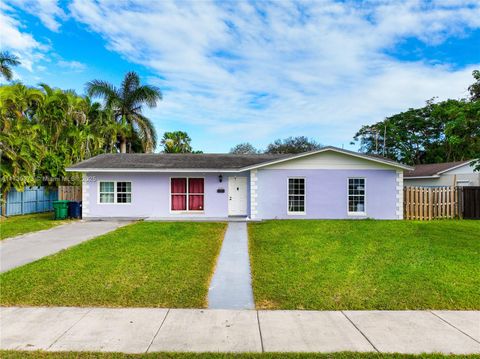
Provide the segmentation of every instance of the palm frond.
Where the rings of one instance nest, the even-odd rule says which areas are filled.
[[[129,71],[125,76],[123,82],[122,80],[121,89],[122,96],[124,100],[128,97],[130,93],[134,92],[140,85],[140,79],[137,73],[132,71]]]
[[[4,52],[0,52],[0,62],[3,66],[3,64],[11,66],[16,66],[21,64],[18,57],[16,55],[12,54],[7,51],[2,51]]]
[[[13,72],[12,71],[9,67],[2,64],[0,66],[0,72],[5,78],[5,79],[9,81],[12,80],[13,76]]]
[[[144,86],[139,87],[133,92],[130,95],[129,101],[132,105],[132,107],[140,107],[144,103],[151,108],[156,107],[158,101],[162,101],[162,94],[159,88],[154,86],[146,85],[142,85]]]
[[[139,137],[141,138],[142,142],[145,152],[153,152],[157,145],[157,136],[155,128],[151,120],[144,116],[137,114],[135,117],[135,124],[139,131]]]
[[[110,107],[116,102],[120,100],[119,92],[115,86],[106,81],[98,80],[92,80],[86,84],[86,91],[89,97],[98,97],[103,98],[106,107]]]
[[[13,73],[11,67],[12,66],[16,66],[20,64],[18,57],[5,51],[4,52],[0,52],[0,74],[8,81],[10,81],[13,77]]]

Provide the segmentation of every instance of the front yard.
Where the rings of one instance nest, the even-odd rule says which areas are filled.
[[[480,221],[434,221],[430,222],[361,220],[357,221],[332,220],[327,221],[290,220],[255,223],[249,225],[250,249],[254,295],[257,308],[266,309],[366,310],[441,309],[480,309]]]
[[[205,307],[209,282],[221,244],[226,226],[224,223],[175,223],[139,222],[122,228],[56,254],[0,275],[0,304],[6,306],[17,305],[50,306],[164,307]]]
[[[67,221],[53,220],[53,212],[47,212],[45,213],[40,213],[25,215],[12,216],[7,218],[3,217],[0,218],[0,240],[27,233],[47,229],[64,223]]]

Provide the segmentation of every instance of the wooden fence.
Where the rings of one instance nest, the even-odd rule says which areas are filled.
[[[82,190],[81,186],[59,186],[58,189],[58,196],[59,200],[81,201],[82,201]]]
[[[460,214],[459,207],[459,194],[457,188],[452,186],[448,186],[444,187],[404,187],[404,219],[415,220],[426,220],[452,218],[458,218]]]

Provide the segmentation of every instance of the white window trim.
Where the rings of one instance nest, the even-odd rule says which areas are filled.
[[[98,180],[97,191],[97,204],[102,205],[131,205],[133,202],[133,182],[130,180],[100,180],[99,182]],[[104,202],[100,202],[100,183],[102,183],[103,182],[113,182],[114,184],[114,202]],[[129,202],[117,202],[117,182],[130,182],[131,186],[131,190],[130,193],[131,197],[131,201]]]
[[[286,204],[287,208],[287,215],[297,216],[301,216],[306,215],[307,209],[307,184],[306,177],[299,176],[296,176],[292,177],[288,177],[287,180],[287,200]],[[289,195],[290,197],[289,188],[289,180],[292,179],[303,179],[304,181],[304,211],[300,212],[296,211],[292,212],[293,211],[289,211]]]
[[[347,212],[348,216],[352,216],[353,217],[357,216],[362,217],[367,216],[367,179],[364,177],[348,177],[347,180],[347,199],[346,203],[347,207]],[[364,181],[364,211],[362,212],[351,212],[349,209],[349,196],[350,198],[349,189],[349,180],[352,179],[363,179]]]
[[[173,177],[169,177],[169,212],[173,214],[183,214],[181,213],[187,214],[194,213],[200,214],[205,212],[205,177],[201,176],[193,176],[189,177],[183,176],[171,176]],[[188,189],[189,179],[191,178],[195,179],[200,178],[204,180],[204,190],[203,194],[191,194],[194,195],[203,195],[204,201],[203,200],[204,209],[202,210],[189,210],[189,198],[190,192],[189,194]],[[186,187],[187,192],[185,193],[186,197],[186,210],[173,210],[172,207],[172,191],[171,193],[172,186],[171,188],[172,179],[186,179],[187,181]]]

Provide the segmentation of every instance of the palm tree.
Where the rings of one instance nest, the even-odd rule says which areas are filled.
[[[128,131],[122,131],[118,134],[120,145],[120,153],[126,153],[127,147],[127,141],[132,142],[133,137],[138,137],[142,143],[144,152],[152,152],[156,146],[157,142],[157,138],[155,129],[151,121],[142,114],[142,106],[146,105],[151,108],[156,106],[158,101],[162,99],[161,91],[157,87],[148,85],[140,85],[139,75],[134,72],[128,72],[125,76],[119,89],[107,82],[100,80],[94,80],[86,84],[87,93],[91,97],[99,97],[103,98],[106,108],[112,109],[115,122],[122,124],[122,128],[129,127]]]
[[[165,132],[161,141],[161,145],[165,148],[162,150],[166,153],[192,153],[192,148],[190,144],[191,139],[187,133],[182,131],[175,131],[173,132]]]
[[[13,75],[12,71],[11,66],[16,66],[20,64],[18,57],[5,51],[4,52],[0,52],[0,73],[5,79],[9,81],[12,79]]]

